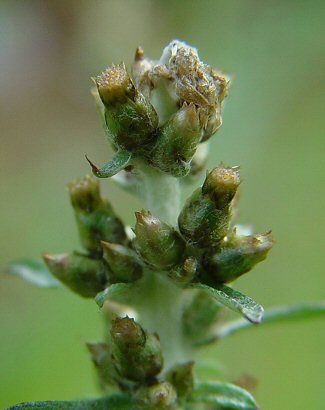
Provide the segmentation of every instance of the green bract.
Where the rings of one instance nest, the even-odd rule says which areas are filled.
[[[82,250],[58,255],[44,254],[45,263],[21,260],[12,264],[9,271],[41,287],[56,287],[60,282],[82,297],[94,298],[105,316],[106,336],[103,341],[87,343],[100,385],[107,396],[101,399],[72,402],[21,403],[11,409],[57,409],[158,410],[259,409],[251,393],[237,386],[217,381],[200,381],[195,378],[195,348],[262,321],[264,309],[251,298],[226,285],[252,269],[254,265],[264,260],[273,244],[270,234],[247,234],[233,224],[233,208],[240,182],[239,168],[221,164],[208,172],[202,186],[195,189],[191,196],[181,205],[181,189],[194,181],[204,170],[208,150],[206,141],[221,127],[223,105],[229,86],[228,78],[200,60],[196,49],[175,39],[165,48],[159,62],[146,58],[142,49],[137,48],[131,76],[123,63],[109,67],[95,79],[96,88],[93,92],[114,157],[100,169],[87,158],[96,177],[112,177],[123,188],[145,200],[144,210],[135,213],[134,229],[126,228],[108,200],[101,196],[99,182],[89,175],[69,185],[70,200],[75,214]],[[267,322],[288,317],[298,318],[325,311],[323,304],[266,312]],[[233,310],[245,319],[224,324],[225,308]]]

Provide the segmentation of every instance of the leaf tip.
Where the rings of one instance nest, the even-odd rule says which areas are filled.
[[[261,323],[263,321],[264,317],[264,309],[261,305],[257,305],[255,309],[253,311],[248,309],[246,309],[244,308],[242,312],[243,312],[244,316],[252,323],[257,325]]]

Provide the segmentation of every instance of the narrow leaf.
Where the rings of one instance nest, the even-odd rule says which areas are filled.
[[[103,306],[105,301],[109,299],[115,299],[119,297],[128,292],[129,288],[130,290],[132,286],[135,286],[128,283],[117,283],[111,285],[101,292],[96,295],[95,300],[99,307]]]
[[[10,264],[7,270],[9,274],[13,274],[36,286],[44,288],[57,287],[61,286],[60,282],[51,274],[44,262],[40,260],[24,259],[20,259]]]
[[[257,410],[258,406],[255,400],[251,394],[242,388],[239,387],[232,384],[219,382],[206,382],[197,384],[194,392],[189,399],[194,402],[198,402],[215,405],[215,409],[222,410]]]
[[[284,321],[286,322],[291,321],[307,319],[323,316],[325,317],[325,301],[321,301],[316,303],[307,303],[290,306],[282,306],[271,308],[266,310],[264,316],[263,325],[268,324],[276,323]],[[238,332],[239,331],[252,328],[252,324],[244,320],[241,319],[232,321],[219,328],[216,333],[212,335],[209,339],[205,340],[202,344],[207,344]]]
[[[251,298],[225,285],[220,285],[219,287],[213,288],[203,284],[192,284],[191,287],[204,290],[212,296],[219,302],[226,306],[232,310],[241,314],[247,319],[254,324],[258,324],[262,321],[264,309]]]
[[[129,165],[132,157],[132,154],[129,152],[124,150],[120,150],[116,152],[114,157],[109,161],[100,169],[89,160],[87,156],[85,157],[91,166],[94,175],[100,178],[104,178],[111,177]]]
[[[30,410],[34,409],[51,410],[90,410],[88,409],[97,410],[143,410],[148,409],[148,407],[134,401],[130,396],[122,395],[114,395],[107,397],[98,399],[77,401],[53,401],[37,402],[23,403],[13,406],[5,410]]]

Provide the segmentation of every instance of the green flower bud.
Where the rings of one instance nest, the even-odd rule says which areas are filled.
[[[136,92],[135,88],[129,76],[125,67],[124,63],[123,63],[109,67],[98,76],[95,79],[99,95],[105,107],[108,108],[117,104],[127,102],[128,99],[134,99]]]
[[[90,213],[96,210],[100,205],[102,201],[100,194],[100,187],[98,181],[87,174],[82,180],[76,181],[71,183],[68,187],[70,195],[71,204],[76,212],[81,212]]]
[[[91,343],[87,342],[86,346],[91,355],[91,358],[95,368],[97,374],[99,385],[103,391],[112,392],[112,386],[118,385],[121,390],[128,390],[134,386],[134,383],[123,378],[119,375],[115,366],[114,360],[112,356],[112,348],[109,344],[103,343]]]
[[[118,65],[114,65],[108,68],[99,76],[95,79],[101,99],[106,108],[105,113],[105,119],[110,135],[110,139],[113,144],[130,151],[139,149],[145,144],[153,140],[158,124],[158,117],[156,112],[150,102],[136,89],[127,72],[124,63]]]
[[[84,297],[94,297],[96,294],[104,289],[107,282],[106,269],[102,261],[90,258],[86,256],[73,253],[71,254],[63,254],[51,255],[47,254],[43,255],[44,260],[53,275],[73,291]]]
[[[202,194],[201,188],[198,188],[186,202],[178,218],[178,223],[180,231],[186,239],[192,244],[200,248],[208,247],[216,245],[227,233],[229,224],[229,217],[228,213],[221,210],[216,209],[215,205],[211,199],[207,196]]]
[[[221,165],[210,172],[207,176],[202,188],[195,191],[187,201],[179,216],[178,222],[180,230],[186,239],[201,248],[215,246],[225,237],[228,232],[231,214],[230,204],[235,194],[240,182],[237,168],[227,168]]]
[[[99,184],[97,180],[89,176],[85,176],[82,180],[74,182],[69,185],[69,190],[71,202],[74,209],[79,232],[80,239],[82,244],[85,249],[95,256],[101,256],[102,251],[101,240],[105,241],[125,244],[127,240],[123,224],[120,219],[116,216],[112,207],[108,201],[100,196]]]
[[[217,208],[221,209],[229,205],[233,198],[236,193],[238,187],[240,183],[239,168],[235,167],[230,168],[226,167],[221,164],[221,165],[215,168],[208,174],[202,187],[202,193],[208,195],[214,202]]]
[[[185,397],[192,393],[194,387],[194,383],[193,368],[194,362],[190,360],[190,362],[179,364],[174,365],[168,372],[165,378],[173,385],[176,390],[178,397]]]
[[[163,361],[160,343],[158,336],[145,331],[132,319],[126,317],[115,319],[112,323],[111,333],[113,345],[112,348],[112,355],[116,369],[121,376],[127,379],[137,382],[142,382],[153,380],[161,370],[163,365]]]
[[[240,236],[234,235],[230,237],[226,237],[223,242],[220,251],[214,254],[208,254],[205,258],[205,266],[209,274],[210,281],[221,283],[229,283],[250,270],[258,263],[262,261],[266,258],[267,254],[272,247],[274,242],[269,233],[262,235],[258,234],[251,236]]]
[[[181,284],[185,284],[191,282],[194,278],[197,272],[198,266],[198,261],[193,257],[189,257],[185,259],[184,263],[181,264],[175,268],[171,269],[168,274],[169,277],[175,282]]]
[[[167,381],[155,384],[147,388],[146,400],[149,404],[153,410],[179,410],[179,407],[177,405],[177,394],[172,384]]]
[[[188,104],[184,103],[182,107],[177,111],[161,129],[158,135],[157,141],[151,155],[150,159],[154,165],[163,171],[171,174],[176,177],[181,177],[187,174],[190,169],[190,161],[194,155],[201,136],[201,134],[198,110],[193,103]]]
[[[153,216],[150,212],[143,211],[141,212],[136,212],[136,223],[134,231],[136,235],[135,248],[144,260],[146,262],[150,265],[158,269],[167,269],[179,263],[182,259],[183,252],[185,248],[185,243],[178,232],[173,227]]]
[[[99,382],[101,388],[105,390],[108,386],[116,383],[117,374],[112,361],[111,357],[110,346],[105,343],[86,343],[86,346],[91,355],[91,358],[96,369]]]
[[[211,296],[205,292],[201,291],[197,291],[184,309],[182,319],[182,328],[184,336],[187,340],[190,340],[193,344],[197,344],[207,336],[211,328],[221,316],[222,312],[222,306]]]
[[[138,279],[142,276],[142,267],[135,252],[128,248],[118,244],[114,244],[102,241],[103,253],[103,257],[108,264],[111,270],[110,279],[110,283],[119,282],[132,282]]]

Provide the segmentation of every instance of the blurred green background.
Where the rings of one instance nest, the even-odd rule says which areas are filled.
[[[0,30],[1,216],[1,267],[19,256],[36,257],[45,251],[56,252],[69,251],[79,246],[72,213],[65,188],[67,182],[90,171],[84,157],[85,152],[97,163],[103,164],[110,155],[90,93],[91,77],[113,62],[131,63],[136,46],[141,45],[149,56],[158,59],[163,48],[172,38],[179,38],[197,47],[203,60],[233,76],[233,86],[225,108],[224,125],[211,142],[210,168],[222,161],[230,165],[241,165],[243,178],[240,222],[253,224],[255,231],[262,232],[272,229],[277,242],[267,261],[236,283],[238,289],[247,293],[266,306],[324,299],[324,202],[325,162],[324,158],[325,100],[325,0],[300,1],[218,0],[151,1],[12,0],[0,2]],[[91,365],[83,341],[100,338],[103,330],[99,311],[92,301],[83,300],[66,290],[39,290],[3,274],[0,285],[0,315],[1,327],[0,350],[0,406],[5,407],[23,401],[87,397],[98,394]],[[308,322],[254,329],[200,352],[205,363],[222,362],[227,380],[237,380],[245,373],[258,380],[255,394],[262,408],[270,410],[295,409],[325,409],[325,320],[318,319]],[[101,185],[128,224],[134,224],[133,211],[142,205],[117,188],[107,179]]]

